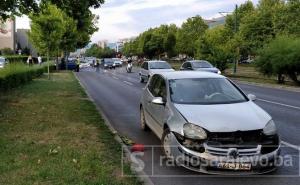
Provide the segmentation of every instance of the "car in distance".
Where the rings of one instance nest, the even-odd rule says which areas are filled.
[[[121,60],[122,59],[116,58],[114,58],[112,59],[115,65],[115,67],[122,67],[123,63]]]
[[[102,65],[103,63],[103,68],[106,69],[115,69],[115,65],[113,59],[109,58],[106,58],[104,59]]]
[[[193,61],[188,61],[182,64],[181,68],[179,69],[183,71],[183,70],[187,71],[191,70],[200,71],[212,72],[214,73],[221,74],[221,71],[213,66],[212,64],[207,61],[203,60],[191,60]]]
[[[145,61],[142,65],[139,74],[140,78],[140,82],[143,83],[149,79],[153,74],[157,72],[168,71],[175,71],[171,66],[170,64],[165,61]]]
[[[261,174],[270,172],[276,169],[275,161],[278,159],[280,152],[280,140],[274,123],[271,116],[253,102],[255,98],[254,94],[246,96],[232,81],[223,76],[209,72],[178,71],[176,72],[163,72],[155,74],[151,77],[142,94],[140,105],[140,123],[143,130],[151,129],[162,141],[162,149],[167,159],[171,159],[179,165],[198,172],[213,174]]]
[[[5,66],[7,63],[6,58],[2,57],[0,57],[0,69],[5,67]]]

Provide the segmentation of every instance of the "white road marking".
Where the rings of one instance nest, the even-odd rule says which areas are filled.
[[[120,79],[114,76],[111,77],[117,80],[118,80]]]
[[[300,152],[300,146],[294,145],[284,141],[281,141],[282,144],[287,146],[296,150],[299,150]]]
[[[122,81],[125,83],[132,86],[134,85],[132,83],[127,81]]]
[[[300,110],[300,107],[289,105],[281,103],[271,101],[262,99],[257,99],[257,100],[269,103],[283,106],[296,109],[299,110]]]

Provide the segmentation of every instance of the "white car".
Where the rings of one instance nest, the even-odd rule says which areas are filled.
[[[274,122],[271,116],[253,102],[255,98],[254,94],[246,96],[232,81],[223,76],[209,72],[179,71],[177,72],[162,72],[153,75],[143,91],[140,103],[140,123],[143,130],[151,129],[158,137],[162,142],[162,149],[167,159],[175,160],[176,164],[195,171],[212,174],[261,174],[273,171],[278,167],[279,162],[278,158],[280,153],[280,139]]]
[[[158,72],[168,72],[175,71],[171,66],[170,64],[165,61],[145,61],[142,65],[139,74],[140,78],[140,82],[143,83],[149,79],[152,75]]]
[[[81,68],[85,68],[90,67],[90,63],[89,63],[85,61],[80,61],[80,63],[79,67]]]
[[[112,59],[115,65],[115,67],[121,67],[123,65],[123,61],[122,63],[121,59],[117,58],[114,58]]]
[[[0,69],[5,67],[5,66],[7,63],[6,59],[4,57],[0,57]]]

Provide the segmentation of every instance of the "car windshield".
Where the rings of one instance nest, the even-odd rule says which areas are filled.
[[[238,89],[228,80],[224,78],[199,78],[195,79],[185,79],[169,80],[170,94],[172,102],[180,104],[200,104],[204,105],[217,104],[226,104],[244,102],[248,100],[242,92]]]
[[[113,60],[111,59],[105,59],[104,62],[104,64],[113,64]]]
[[[171,69],[171,67],[168,63],[164,62],[150,62],[149,65],[150,69]]]
[[[202,62],[193,62],[193,67],[196,68],[212,68],[213,67],[210,63],[205,61],[200,61]]]

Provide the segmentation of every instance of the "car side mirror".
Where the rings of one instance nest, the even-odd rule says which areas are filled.
[[[256,100],[256,96],[252,94],[248,94],[248,97],[251,101],[255,101]]]
[[[155,97],[154,99],[153,97],[152,104],[161,105],[165,105],[165,102],[164,102],[162,97]]]

